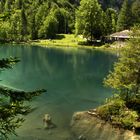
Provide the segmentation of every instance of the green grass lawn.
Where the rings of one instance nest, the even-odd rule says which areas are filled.
[[[62,49],[67,48],[75,48],[90,49],[97,49],[103,51],[107,51],[111,53],[117,52],[115,51],[120,49],[118,49],[110,47],[106,47],[106,45],[97,46],[93,45],[87,45],[86,38],[85,40],[82,36],[78,35],[80,36],[76,36],[73,34],[60,34],[58,35],[57,35],[56,39],[41,39],[35,40],[28,42],[32,45],[36,45],[46,47],[53,47],[64,48]]]
[[[43,39],[39,40],[31,41],[31,44],[40,45],[47,46],[52,47],[50,46],[63,47],[76,47],[80,48],[79,47],[94,48],[96,46],[81,45],[79,45],[79,43],[83,43],[82,44],[86,42],[86,39],[82,38],[82,36],[77,36],[77,37],[73,34],[61,34],[56,36],[58,37],[55,39],[49,40],[51,39]]]

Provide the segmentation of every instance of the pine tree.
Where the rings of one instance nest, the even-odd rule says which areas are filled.
[[[135,0],[132,5],[132,15],[133,19],[132,17],[133,23],[133,24],[140,23],[140,1],[139,0]]]
[[[128,0],[124,0],[124,2],[123,2],[121,10],[118,17],[117,26],[117,31],[122,31],[120,30],[128,29],[130,26],[131,21],[130,20],[131,16],[130,9],[129,5]]]
[[[36,24],[35,15],[33,13],[30,20],[30,31],[31,39],[33,40],[37,38],[38,37],[36,29]]]
[[[39,95],[44,92],[46,91],[44,90],[38,90],[31,92],[17,91],[19,90],[9,89],[10,88],[0,86],[0,122],[0,139],[8,139],[8,136],[11,134],[15,134],[15,129],[19,127],[24,120],[22,117],[24,115],[25,115],[31,111],[31,110],[30,106],[25,105],[24,102],[31,101],[32,98]],[[0,68],[1,70],[6,69],[12,68],[12,65],[20,61],[16,58],[10,58],[8,59],[4,59],[0,60]]]
[[[41,38],[54,39],[56,36],[56,34],[58,30],[58,23],[57,19],[53,16],[49,15],[51,16],[47,16],[45,21],[44,22],[42,27],[40,28],[39,33],[39,37]]]
[[[106,27],[106,34],[110,34],[116,31],[116,24],[117,18],[117,14],[115,10],[111,8],[108,8],[106,11],[106,16],[104,20],[105,20],[106,25],[105,29]]]
[[[105,81],[105,84],[110,87],[116,90],[116,92],[120,94],[120,96],[124,98],[126,100],[124,101],[129,101],[131,99],[136,98],[136,97],[140,99],[140,32],[139,27],[134,27],[133,30],[132,39],[128,42],[128,46],[125,48],[121,54],[121,56],[118,61],[114,66],[114,71],[110,73]]]
[[[21,14],[21,34],[24,38],[25,35],[27,35],[27,20],[25,12],[24,7],[22,7]]]

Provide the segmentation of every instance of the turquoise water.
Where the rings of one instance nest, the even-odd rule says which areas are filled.
[[[116,60],[116,56],[108,53],[93,50],[75,49],[59,49],[38,47],[22,46],[14,45],[10,46],[6,45],[2,46],[1,44],[0,51],[0,58],[12,56],[16,56],[20,58],[21,62],[15,65],[12,69],[4,71],[0,73],[1,85],[5,85],[9,87],[25,90],[31,90],[43,88],[47,89],[47,93],[45,93],[40,96],[35,98],[31,104],[35,111],[26,116],[25,115],[26,120],[21,127],[17,129],[18,137],[11,136],[11,140],[50,140],[73,140],[70,131],[70,121],[73,113],[77,111],[88,110],[86,109],[94,108],[103,103],[106,98],[111,96],[111,91],[103,86],[102,82],[104,77],[108,74],[109,70],[111,70],[113,62]],[[51,130],[44,130],[42,121],[43,117],[46,113],[50,114],[53,120],[57,127]]]

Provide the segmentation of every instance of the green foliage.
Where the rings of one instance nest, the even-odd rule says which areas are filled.
[[[81,0],[79,9],[77,10],[76,15],[76,24],[75,26],[76,30],[76,34],[82,34],[86,39],[87,37],[87,39],[92,41],[94,37],[95,38],[100,38],[102,34],[102,24],[103,26],[102,22],[103,12],[101,8],[101,6],[98,2],[97,0]]]
[[[132,17],[133,23],[137,24],[135,23],[140,23],[140,1],[139,0],[135,0],[133,4],[132,5],[132,15],[133,19]]]
[[[134,126],[134,124],[137,120],[139,116],[137,112],[135,111],[127,110],[129,111],[122,111],[120,115],[120,119],[119,119],[121,122],[124,128],[128,129],[132,129]]]
[[[113,72],[110,72],[110,73],[104,81],[105,85],[115,89],[115,93],[119,94],[118,95],[117,98],[109,99],[107,103],[104,105],[98,108],[98,112],[101,117],[108,120],[113,124],[127,129],[132,129],[133,127],[138,128],[140,127],[139,120],[138,122],[140,107],[140,31],[140,27],[139,26],[135,26],[132,30],[131,38],[128,42],[126,47],[124,49],[117,63],[115,63]],[[109,115],[110,116],[112,117],[108,119]]]
[[[0,22],[0,40],[6,42],[8,39],[9,41],[9,35],[11,30],[10,25],[10,23],[8,22],[2,21],[4,22]]]
[[[106,14],[104,18],[105,22],[104,21],[105,25],[105,29],[106,31],[105,30],[106,34],[110,34],[116,31],[116,27],[117,17],[117,13],[114,9],[110,8],[109,7],[106,11]]]
[[[23,8],[22,7],[21,14],[21,33],[22,37],[25,37],[27,34],[27,21],[25,13],[25,9]],[[22,40],[23,40],[23,39],[22,38]]]
[[[10,18],[11,18],[10,21],[10,29],[11,27],[10,35],[10,39],[13,40],[17,40],[15,41],[21,40],[21,10],[17,10],[13,13],[15,14],[12,14]]]
[[[117,22],[117,30],[121,30],[129,28],[136,23],[140,23],[139,13],[140,15],[139,8],[139,0],[132,1],[130,0],[125,0],[122,6],[123,0],[116,1],[114,0],[103,0],[99,5],[98,0],[82,0],[80,1],[74,0],[19,0],[1,0],[0,3],[0,33],[1,31],[0,38],[1,41],[18,41],[16,42],[25,41],[31,39],[37,39],[41,37],[45,38],[46,30],[47,28],[47,35],[54,38],[56,34],[65,34],[69,33],[82,34],[88,41],[92,41],[95,39],[102,39],[102,37],[112,33],[116,31],[116,20]],[[52,22],[55,25],[57,20],[57,25],[53,31],[53,33],[50,32],[52,26]],[[49,22],[51,25],[46,26]],[[121,12],[120,10],[121,4],[122,5]],[[50,19],[50,15],[52,16]],[[53,10],[53,15],[52,13]],[[118,16],[119,13],[119,18]]]
[[[117,90],[120,95],[127,100],[130,98],[135,97],[140,95],[140,40],[139,36],[140,36],[139,30],[139,26],[136,30],[135,27],[133,33],[134,38],[133,38],[128,42],[128,46],[124,48],[124,49],[121,54],[121,56],[118,61],[114,66],[114,71],[110,73],[107,77],[105,81],[105,84],[110,87]]]
[[[137,112],[140,113],[140,97],[136,97],[129,99],[126,103],[126,105],[127,107],[132,109],[133,110],[139,111]]]
[[[56,36],[53,34],[61,33],[65,33],[72,32],[73,29],[74,31],[74,19],[75,7],[67,0],[44,0],[46,1],[38,0],[37,1],[31,0],[23,0],[25,1],[19,0],[3,0],[5,1],[0,1],[0,8],[1,6],[0,13],[2,15],[8,15],[7,19],[3,16],[0,16],[0,25],[4,23],[5,24],[6,22],[6,25],[10,24],[10,26],[7,30],[9,31],[3,31],[5,30],[5,26],[0,26],[0,29],[2,33],[0,36],[1,37],[0,39],[4,41],[25,41],[29,39],[39,39],[37,38],[41,36],[40,35],[44,38],[45,38],[45,36],[40,34],[46,34],[46,29],[47,31],[47,36],[54,38]],[[51,32],[52,28],[56,23],[55,19],[56,20],[58,25],[54,30],[52,34]],[[54,14],[52,14],[53,10]],[[51,14],[51,18],[50,17]]]
[[[129,9],[130,9],[129,5],[128,0],[124,0],[121,10],[118,17],[117,26],[117,31],[121,31],[122,30],[127,29],[131,26],[129,26],[131,23],[131,13]]]
[[[127,108],[126,103],[124,100],[119,97],[117,97],[109,99],[107,103],[106,104],[101,106],[97,108],[97,112],[101,118],[105,120],[110,122],[113,125],[127,129],[133,129],[134,126],[135,128],[138,121],[139,116],[137,111],[133,111],[133,110]]]
[[[97,111],[99,115],[100,113],[100,117],[107,120],[111,120],[111,116],[116,116],[120,115],[123,109],[125,108],[125,104],[124,100],[123,100],[119,98],[114,98],[112,99],[111,99],[104,105],[97,108]]]
[[[38,90],[31,92],[20,91],[12,89],[6,88],[8,87],[2,87],[1,85],[0,90],[0,139],[8,139],[8,135],[12,134],[16,134],[15,131],[15,129],[19,127],[24,120],[23,117],[23,115],[25,115],[31,111],[31,110],[30,106],[25,105],[25,103],[23,102],[31,101],[33,98],[34,97],[39,95],[44,92],[46,91],[44,90]],[[0,69],[2,70],[6,68],[12,68],[12,65],[20,61],[16,58],[9,58],[0,60]]]
[[[5,5],[5,11],[10,12],[12,3],[12,0],[6,0]]]
[[[110,44],[107,44],[107,43],[103,46],[106,48],[110,48]]]
[[[15,0],[15,5],[16,9],[21,9],[23,4],[22,1],[23,0]]]
[[[43,27],[42,25],[39,31],[39,38],[46,38],[51,39],[55,38],[57,31],[58,27],[57,29],[58,23],[57,19],[52,15],[54,14],[49,14],[51,15],[47,16],[43,24]]]
[[[15,57],[16,58],[11,57],[9,60],[8,58],[0,60],[0,69],[5,69],[3,68],[9,69],[7,68],[12,68],[12,65],[20,61],[19,60],[19,59]]]

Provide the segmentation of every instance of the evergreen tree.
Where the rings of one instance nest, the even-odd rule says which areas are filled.
[[[140,25],[140,1],[139,0],[135,0],[132,5],[132,16],[133,24],[139,23]]]
[[[10,27],[10,23],[8,22],[2,21],[4,22],[0,22],[0,41],[3,42],[8,42],[10,40],[10,36],[9,36],[11,31]]]
[[[117,18],[117,14],[115,10],[111,8],[108,8],[106,11],[106,17],[104,18],[106,25],[105,29],[106,27],[106,34],[110,34],[116,31],[116,24]]]
[[[25,12],[24,7],[22,7],[21,14],[21,34],[23,38],[25,35],[27,35],[27,20]]]
[[[15,129],[19,127],[24,120],[22,117],[24,115],[25,115],[31,111],[31,110],[30,106],[25,105],[24,102],[31,101],[32,98],[39,95],[43,92],[45,92],[45,90],[38,90],[31,92],[17,91],[19,90],[10,89],[6,87],[2,87],[1,85],[0,90],[0,126],[0,139],[8,139],[8,136],[11,134],[15,134]],[[20,61],[16,58],[10,58],[8,59],[4,59],[0,60],[0,68],[1,70],[6,69],[12,68],[12,65]]]
[[[130,22],[131,15],[130,10],[131,12],[129,5],[128,0],[124,0],[121,10],[118,17],[117,26],[117,31],[122,31],[120,30],[128,29],[130,26],[131,20]]]
[[[39,31],[39,37],[42,38],[52,39],[56,37],[56,33],[58,32],[58,22],[54,15],[49,14],[51,15],[47,16],[42,26]]]
[[[11,28],[10,26],[11,30],[11,38],[10,36],[11,40],[20,41],[22,36],[21,35],[21,11],[20,10],[16,10],[15,12],[11,17],[10,21],[11,25],[10,23]]]
[[[110,73],[105,81],[105,84],[110,87],[114,89],[119,93],[121,97],[123,97],[125,101],[129,101],[130,99],[139,98],[140,98],[140,32],[139,27],[133,29],[132,39],[129,42],[127,48],[126,46],[121,54],[121,56],[118,61],[114,66],[114,71]]]
[[[36,31],[37,29],[37,31],[38,32],[43,24],[44,20],[45,20],[47,15],[48,15],[49,11],[49,8],[47,3],[45,3],[40,6],[39,7],[35,15]],[[37,37],[38,37],[38,33],[37,33]],[[34,28],[35,28],[35,27],[34,26]]]
[[[59,8],[58,8],[54,10],[54,15],[56,18],[58,22],[58,33],[57,31],[58,34],[63,33],[68,33],[68,13],[65,9]]]
[[[30,20],[30,32],[31,38],[32,40],[36,39],[38,35],[37,36],[36,26],[35,15],[33,13]]]

